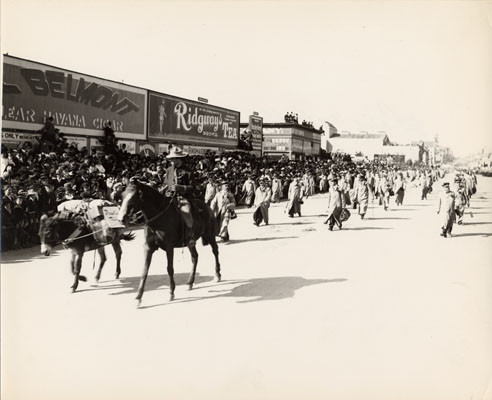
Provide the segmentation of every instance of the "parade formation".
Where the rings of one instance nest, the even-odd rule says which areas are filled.
[[[175,298],[173,252],[175,248],[189,248],[193,265],[186,285],[193,289],[198,262],[197,241],[211,246],[215,261],[215,280],[220,283],[221,275],[218,244],[234,241],[234,224],[244,218],[236,212],[243,208],[252,209],[251,223],[258,228],[271,225],[270,205],[282,202],[287,225],[304,216],[303,205],[316,195],[326,196],[326,208],[317,210],[328,231],[350,229],[350,218],[367,219],[369,203],[379,205],[384,212],[404,206],[407,190],[416,189],[421,192],[421,201],[427,201],[427,196],[442,185],[436,210],[441,217],[440,235],[444,238],[452,237],[454,223],[462,224],[471,198],[477,191],[477,179],[474,169],[462,167],[459,171],[442,164],[448,152],[438,155],[435,148],[432,161],[424,145],[413,146],[412,151],[418,150],[418,158],[392,157],[363,157],[338,151],[321,151],[319,141],[324,132],[323,124],[318,130],[308,121],[299,122],[298,113],[288,112],[283,116],[284,122],[266,125],[267,141],[263,132],[263,120],[256,112],[249,117],[249,124],[240,126],[240,115],[236,111],[68,71],[31,61],[8,56],[5,62],[4,126],[13,133],[3,132],[4,138],[15,141],[2,144],[0,171],[2,194],[2,252],[41,246],[41,253],[48,256],[55,247],[62,246],[71,250],[70,270],[75,278],[71,287],[74,293],[87,278],[81,273],[84,252],[93,250],[99,254],[99,266],[94,278],[98,281],[106,261],[105,246],[112,245],[116,256],[116,278],[121,277],[122,241],[132,241],[136,236],[128,231],[145,228],[142,258],[143,269],[136,297],[141,302],[153,254],[158,248],[166,251],[171,301]],[[46,97],[55,106],[68,112],[52,112],[46,105]],[[66,96],[62,97],[53,85],[65,86]],[[382,146],[390,141],[383,135]],[[328,123],[330,136],[334,127]]]
[[[302,200],[317,193],[328,193],[329,227],[341,226],[340,215],[343,209],[357,209],[361,219],[366,215],[369,198],[375,198],[386,211],[389,206],[390,198],[394,198],[396,206],[402,205],[407,185],[419,186],[423,201],[432,190],[434,183],[445,177],[445,171],[437,167],[395,165],[373,162],[365,163],[348,161],[346,156],[338,154],[324,160],[293,161],[289,160],[270,160],[266,157],[259,158],[244,152],[230,152],[220,155],[209,153],[202,156],[188,156],[180,147],[170,145],[169,153],[163,153],[155,158],[131,154],[119,148],[113,135],[104,137],[104,151],[90,154],[85,150],[79,151],[62,139],[43,136],[36,148],[29,143],[17,150],[7,149],[2,150],[3,222],[2,249],[6,250],[32,246],[38,243],[39,220],[43,214],[53,213],[65,202],[80,199],[81,203],[90,203],[93,199],[106,200],[119,207],[123,200],[123,192],[130,181],[137,180],[149,185],[168,198],[177,192],[182,196],[179,205],[187,230],[192,228],[189,199],[201,199],[212,209],[217,222],[217,234],[225,241],[229,239],[228,226],[236,206],[255,207],[254,222],[258,226],[263,222],[268,225],[268,208],[270,203],[287,199],[286,210],[288,217],[301,216]],[[475,172],[468,170],[454,175],[447,186],[452,187],[453,203],[449,207],[460,223],[473,195],[477,191]],[[49,120],[42,133],[56,129]],[[57,151],[43,151],[47,148]]]
[[[105,125],[102,151],[90,153],[85,149],[80,151],[66,143],[49,118],[35,147],[28,144],[17,150],[2,149],[2,251],[29,247],[40,243],[42,254],[49,255],[53,247],[61,245],[72,249],[71,268],[75,278],[72,289],[76,291],[80,280],[87,281],[81,273],[82,257],[85,251],[98,249],[100,257],[96,280],[100,277],[106,258],[103,247],[111,243],[117,256],[116,277],[120,276],[121,249],[120,240],[132,240],[132,234],[123,234],[124,228],[145,225],[147,237],[143,251],[144,271],[136,299],[141,300],[153,252],[160,247],[168,253],[168,271],[171,281],[171,300],[174,296],[172,253],[173,247],[189,247],[194,265],[187,285],[192,288],[196,271],[198,256],[195,245],[200,236],[205,244],[210,244],[216,259],[216,279],[220,281],[220,266],[216,237],[225,243],[231,239],[230,224],[237,216],[236,207],[253,207],[253,222],[257,227],[270,224],[269,210],[270,204],[285,201],[285,215],[291,218],[302,217],[302,205],[313,195],[326,193],[326,215],[328,230],[341,229],[353,211],[363,220],[366,216],[369,202],[376,202],[387,212],[393,202],[396,209],[404,204],[406,190],[411,187],[421,190],[421,200],[425,201],[438,182],[443,183],[436,212],[441,214],[442,222],[440,236],[451,237],[454,223],[462,224],[466,209],[477,190],[477,179],[473,170],[450,173],[438,167],[414,166],[373,162],[353,162],[347,155],[337,154],[322,160],[270,160],[266,157],[260,158],[244,152],[208,153],[203,156],[190,156],[178,146],[170,145],[168,151],[155,157],[133,155],[118,147],[110,121]],[[140,198],[138,208],[134,204],[136,198]],[[453,182],[446,181],[451,175]]]
[[[0,398],[11,400],[492,400],[492,174],[491,1],[215,1],[62,1],[2,0],[2,115],[0,145]]]

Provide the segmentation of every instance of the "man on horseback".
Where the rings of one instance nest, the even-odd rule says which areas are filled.
[[[187,156],[187,153],[182,151],[179,147],[173,146],[166,158],[171,162],[171,166],[166,170],[165,183],[165,194],[168,198],[176,195],[179,209],[185,225],[185,238],[186,242],[193,242],[193,218],[191,212],[191,206],[190,199],[193,194],[193,187],[191,184],[190,173],[184,169],[182,159]]]

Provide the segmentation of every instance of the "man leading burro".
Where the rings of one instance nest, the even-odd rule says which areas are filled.
[[[190,173],[184,169],[183,160],[188,154],[174,145],[166,157],[171,162],[171,166],[167,168],[165,179],[165,196],[170,197],[176,197],[177,203],[183,219],[185,228],[184,231],[184,241],[188,244],[194,244],[193,235],[193,219],[191,211],[191,205],[190,200],[193,196],[193,187],[191,183]]]

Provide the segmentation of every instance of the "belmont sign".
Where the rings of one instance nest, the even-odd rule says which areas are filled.
[[[145,139],[147,90],[133,87],[52,67],[26,60],[4,56],[4,67],[2,117],[4,128],[31,130],[40,130],[47,117],[53,117],[54,123],[61,132],[94,136],[102,136],[102,129],[107,121],[111,121],[117,137]]]
[[[54,98],[61,98],[70,101],[85,104],[97,108],[105,110],[109,109],[119,115],[123,115],[132,111],[140,111],[139,105],[126,97],[122,97],[120,93],[106,86],[93,82],[86,82],[84,78],[77,80],[73,77],[73,74],[49,70],[44,71],[37,69],[21,69],[20,73],[33,93],[38,96],[51,96]]]

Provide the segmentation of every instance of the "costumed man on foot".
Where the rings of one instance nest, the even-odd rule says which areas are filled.
[[[254,224],[258,227],[263,220],[267,226],[269,223],[269,210],[271,198],[271,190],[268,186],[265,179],[260,179],[259,183],[260,185],[257,189],[255,193],[255,201],[254,199],[256,209],[253,215]]]
[[[191,184],[190,172],[186,171],[183,164],[183,159],[188,155],[179,148],[174,145],[166,157],[171,162],[171,166],[167,168],[165,179],[165,195],[168,197],[176,196],[177,204],[184,222],[185,230],[185,243],[189,243],[193,241],[193,218],[191,212],[191,204],[189,199],[193,197],[193,187]]]
[[[366,212],[367,214],[369,195],[369,188],[365,174],[360,174],[359,179],[355,187],[356,193],[356,201],[358,205],[358,212],[361,218],[364,219]]]
[[[294,212],[301,216],[301,204],[303,204],[304,189],[300,181],[300,174],[296,175],[290,184],[288,194],[288,202],[286,208],[286,210],[290,218],[294,218]]]
[[[450,184],[446,181],[443,185],[443,190],[439,196],[439,201],[437,210],[437,214],[441,214],[441,229],[442,231],[440,235],[446,238],[446,237],[451,236],[453,225],[455,221],[455,195],[450,189]]]
[[[342,211],[346,205],[345,196],[339,186],[338,181],[335,177],[330,180],[330,186],[328,194],[328,219],[324,222],[325,224],[329,223],[329,230],[332,231],[335,223],[341,231],[342,227],[342,222],[341,217]]]

